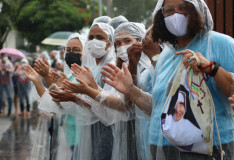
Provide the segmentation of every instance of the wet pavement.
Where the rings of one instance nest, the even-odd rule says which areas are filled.
[[[5,116],[1,116],[0,119],[0,130],[1,130],[0,134],[1,138],[0,143],[0,160],[47,160],[49,152],[48,154],[49,149],[48,146],[49,138],[47,130],[48,128],[48,122],[47,120],[40,117],[39,116],[36,108],[35,106],[31,114],[30,118],[23,117],[25,118],[22,118],[13,116],[9,117]]]

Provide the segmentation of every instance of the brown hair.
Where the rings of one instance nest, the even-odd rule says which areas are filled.
[[[169,32],[165,24],[164,17],[162,13],[162,9],[160,9],[156,14],[153,21],[152,37],[154,42],[161,42],[163,43],[168,42],[174,46],[176,49],[176,47],[178,44],[177,37],[173,35],[173,34]],[[189,11],[188,16],[189,14],[188,22],[187,35],[192,38],[198,33],[202,30],[203,26],[202,19],[201,15],[200,15],[192,4],[189,4],[188,7],[189,7]]]
[[[117,58],[116,61],[116,66],[120,69],[122,69],[122,65],[124,61],[120,58]]]

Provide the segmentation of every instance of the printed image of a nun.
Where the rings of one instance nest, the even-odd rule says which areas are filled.
[[[207,145],[205,143],[203,139],[203,136],[202,131],[199,126],[194,116],[190,106],[189,97],[189,92],[183,87],[185,86],[180,85],[175,94],[172,96],[168,111],[163,123],[162,124],[162,130],[164,135],[168,140],[169,142],[173,144],[179,149],[182,151],[190,151],[199,153],[203,153],[208,151]]]

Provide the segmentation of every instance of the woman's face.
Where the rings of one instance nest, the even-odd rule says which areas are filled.
[[[133,37],[127,32],[120,32],[117,37],[124,37],[122,38],[116,38],[115,41],[116,48],[119,48],[123,46],[130,45],[136,43],[137,43],[137,39]]]
[[[78,54],[82,54],[83,49],[81,41],[78,39],[73,39],[71,40],[70,40],[66,48],[65,48],[67,53],[72,52]]]
[[[176,121],[178,121],[182,118],[185,113],[185,106],[184,102],[178,101],[177,104],[175,112],[176,110],[176,115],[175,113],[176,117]]]
[[[106,46],[105,50],[107,50],[109,48],[110,44],[110,42],[109,42],[107,34],[101,30],[101,28],[97,25],[95,26],[93,26],[90,31],[89,33],[88,40],[89,41],[93,40],[94,39],[99,40],[105,42],[106,42]]]
[[[164,17],[170,16],[174,14],[174,13],[187,14],[188,14],[189,10],[188,3],[187,3],[183,0],[165,0],[164,3],[163,8],[162,6],[162,10]]]

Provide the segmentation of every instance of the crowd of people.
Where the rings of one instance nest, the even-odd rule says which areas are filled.
[[[6,53],[2,53],[0,61],[0,70],[1,74],[0,83],[0,116],[6,114],[8,117],[12,115],[21,117],[25,117],[30,118],[30,112],[33,101],[38,97],[31,95],[34,90],[31,81],[27,77],[24,72],[24,66],[31,64],[33,59],[30,57],[12,60],[11,56]],[[36,61],[40,59],[47,59],[47,61],[50,65],[50,71],[55,71],[59,73],[63,70],[63,64],[59,54],[63,54],[63,51],[53,50],[48,54],[46,50],[40,54]],[[37,67],[37,63],[34,63],[35,67]],[[6,113],[5,108],[9,108]],[[14,104],[14,109],[11,108]],[[14,115],[12,112],[12,109],[14,111]]]
[[[97,17],[93,22],[86,37],[82,36],[78,33],[71,34],[64,49],[60,53],[53,51],[49,55],[44,51],[31,67],[25,59],[14,68],[7,58],[7,55],[2,54],[0,65],[1,69],[0,92],[2,98],[2,90],[6,91],[10,115],[12,100],[9,89],[10,73],[17,77],[17,82],[13,81],[16,86],[20,100],[21,116],[24,112],[24,101],[25,99],[27,114],[30,108],[28,94],[29,80],[33,81],[38,97],[39,103],[38,107],[53,123],[53,131],[49,159],[84,160],[194,160],[222,159],[229,160],[234,159],[234,121],[233,117],[234,103],[234,69],[233,65],[234,57],[234,41],[232,37],[213,31],[213,21],[209,10],[204,0],[158,0],[154,11],[152,24],[147,29],[143,23],[129,22],[123,15],[112,18],[105,16]],[[188,104],[190,99],[194,99],[192,91],[185,88],[183,90],[173,91],[177,74],[181,68],[183,64],[185,70],[191,70],[191,76],[200,77],[198,84],[191,82],[187,82],[197,86],[204,95],[199,100],[205,99],[210,96],[208,100],[211,106],[205,106],[200,102],[196,105]],[[169,118],[174,119],[173,123],[168,124],[163,121],[165,117],[162,111],[167,103],[171,92],[177,92],[176,99],[168,113]],[[211,119],[205,119],[198,115],[193,106],[198,106],[202,114],[210,108]],[[200,121],[211,125],[204,129]],[[173,127],[173,132],[168,139],[167,134]],[[205,93],[202,83],[210,90]],[[195,142],[192,137],[197,137],[199,143]],[[0,99],[0,113],[2,106],[2,99]],[[184,143],[185,138],[193,139]],[[182,77],[180,84],[186,83]],[[206,151],[196,151],[204,147]],[[183,125],[192,127],[183,128]],[[210,136],[205,135],[210,132]],[[65,140],[65,144],[61,139]]]

